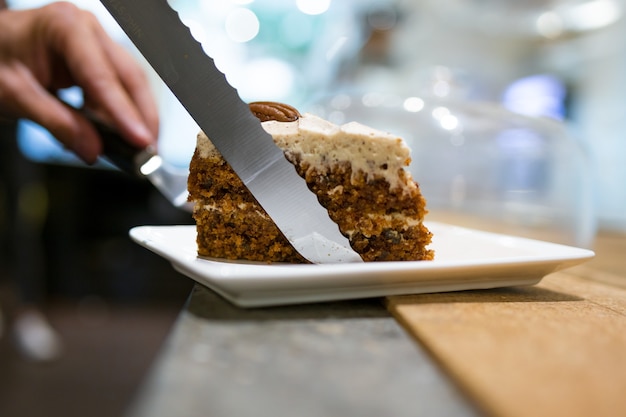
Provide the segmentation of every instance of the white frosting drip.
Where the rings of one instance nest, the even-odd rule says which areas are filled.
[[[222,207],[221,207],[216,204],[206,204],[202,206],[202,208],[207,211],[222,211]],[[244,203],[241,203],[237,206],[240,210],[244,210],[248,208],[249,204]],[[257,210],[254,211],[261,217],[265,218],[269,218],[269,216],[265,213],[261,211]]]
[[[202,131],[200,131],[197,136],[197,140],[196,149],[198,150],[200,158],[206,158],[218,152],[212,142],[208,139],[207,135]]]
[[[368,127],[355,121],[339,126],[311,114],[305,114],[296,121],[290,122],[267,121],[262,123],[263,128],[272,136],[276,144],[286,153],[298,154],[302,162],[324,172],[337,163],[346,162],[351,163],[353,175],[361,170],[368,178],[374,174],[384,177],[393,188],[401,185],[398,176],[398,170],[406,167],[410,161],[410,149],[400,137]],[[205,158],[217,151],[204,133],[199,132],[197,146],[201,157]]]
[[[418,218],[412,216],[408,216],[402,213],[393,213],[390,215],[378,215],[369,213],[367,217],[371,219],[375,222],[383,227],[390,227],[394,220],[398,220],[405,225],[400,229],[406,230],[411,227],[419,226],[422,222],[422,220]],[[346,230],[344,231],[351,239],[354,234],[356,230],[350,229],[352,230]]]
[[[405,225],[405,229],[409,227],[419,226],[422,222],[421,220],[416,218],[413,216],[408,216],[402,213],[391,213],[393,214],[377,215],[369,214],[368,217],[384,224],[391,224],[394,220],[396,221],[398,220]]]

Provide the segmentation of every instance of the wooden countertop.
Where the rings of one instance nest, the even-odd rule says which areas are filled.
[[[419,344],[427,349],[434,359],[485,414],[498,417],[577,416],[621,416],[626,414],[626,236],[606,233],[599,236],[595,246],[597,257],[586,264],[547,276],[537,286],[477,291],[390,297],[386,300],[388,308]]]

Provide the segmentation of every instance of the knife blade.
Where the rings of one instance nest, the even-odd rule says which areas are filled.
[[[346,262],[359,262],[363,260],[351,248],[349,243],[310,190],[269,134],[263,129],[260,122],[251,112],[248,105],[240,97],[236,89],[228,83],[224,74],[218,70],[212,58],[205,54],[200,43],[194,39],[188,27],[182,23],[177,12],[171,8],[166,0],[101,0],[102,3],[203,131],[210,137],[212,142],[281,231],[299,253],[313,263]]]

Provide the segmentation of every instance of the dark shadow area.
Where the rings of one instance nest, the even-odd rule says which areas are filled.
[[[542,288],[535,286],[519,286],[517,287],[510,287],[480,290],[473,290],[432,294],[398,296],[394,297],[393,302],[396,305],[401,305],[403,301],[413,304],[426,303],[430,304],[437,303],[489,303],[532,302],[563,302],[582,301],[582,298],[568,294]]]
[[[200,318],[208,320],[219,321],[266,321],[315,319],[317,320],[326,319],[391,317],[384,306],[381,298],[375,298],[352,300],[301,304],[258,308],[242,308],[238,307],[203,285],[197,284],[194,288],[188,307],[188,311]]]
[[[174,305],[134,306],[123,306],[101,303],[88,306],[81,302],[57,301],[47,305],[44,311],[51,323],[61,335],[64,349],[61,357],[53,362],[41,363],[26,360],[17,353],[11,335],[6,334],[0,340],[0,415],[9,417],[33,417],[38,416],[61,417],[111,417],[122,416],[144,380],[169,333],[181,308]]]
[[[141,225],[171,225],[194,224],[190,214],[174,207],[159,194],[149,182],[112,169],[91,168],[74,165],[41,164],[30,161],[21,154],[15,139],[15,125],[0,125],[0,266],[0,280],[14,284],[33,302],[38,302],[45,296],[81,297],[92,294],[118,301],[137,301],[165,299],[191,289],[191,280],[162,278],[169,263],[132,242],[128,235],[129,229]]]
[[[193,224],[190,214],[174,208],[147,182],[110,169],[35,163],[23,157],[13,139],[14,126],[1,125],[0,133],[0,416],[27,417],[43,415],[52,417],[93,416],[111,417],[121,415],[148,372],[193,286],[193,281],[175,271],[168,262],[132,241],[128,235],[129,228],[141,225],[166,225]],[[14,334],[14,321],[25,304],[36,304],[60,336],[63,348],[62,355],[52,362],[36,362],[26,359],[17,347]]]

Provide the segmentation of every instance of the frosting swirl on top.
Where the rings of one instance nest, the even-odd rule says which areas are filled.
[[[393,189],[401,184],[398,175],[398,171],[404,169],[410,162],[410,149],[400,137],[392,134],[374,129],[357,122],[352,122],[339,126],[314,115],[306,113],[294,122],[283,122],[269,121],[262,124],[264,129],[271,134],[275,142],[284,152],[298,155],[301,162],[306,163],[311,169],[315,168],[323,172],[334,165],[344,162],[351,164],[353,176],[361,170],[370,179],[375,175],[384,177]]]

